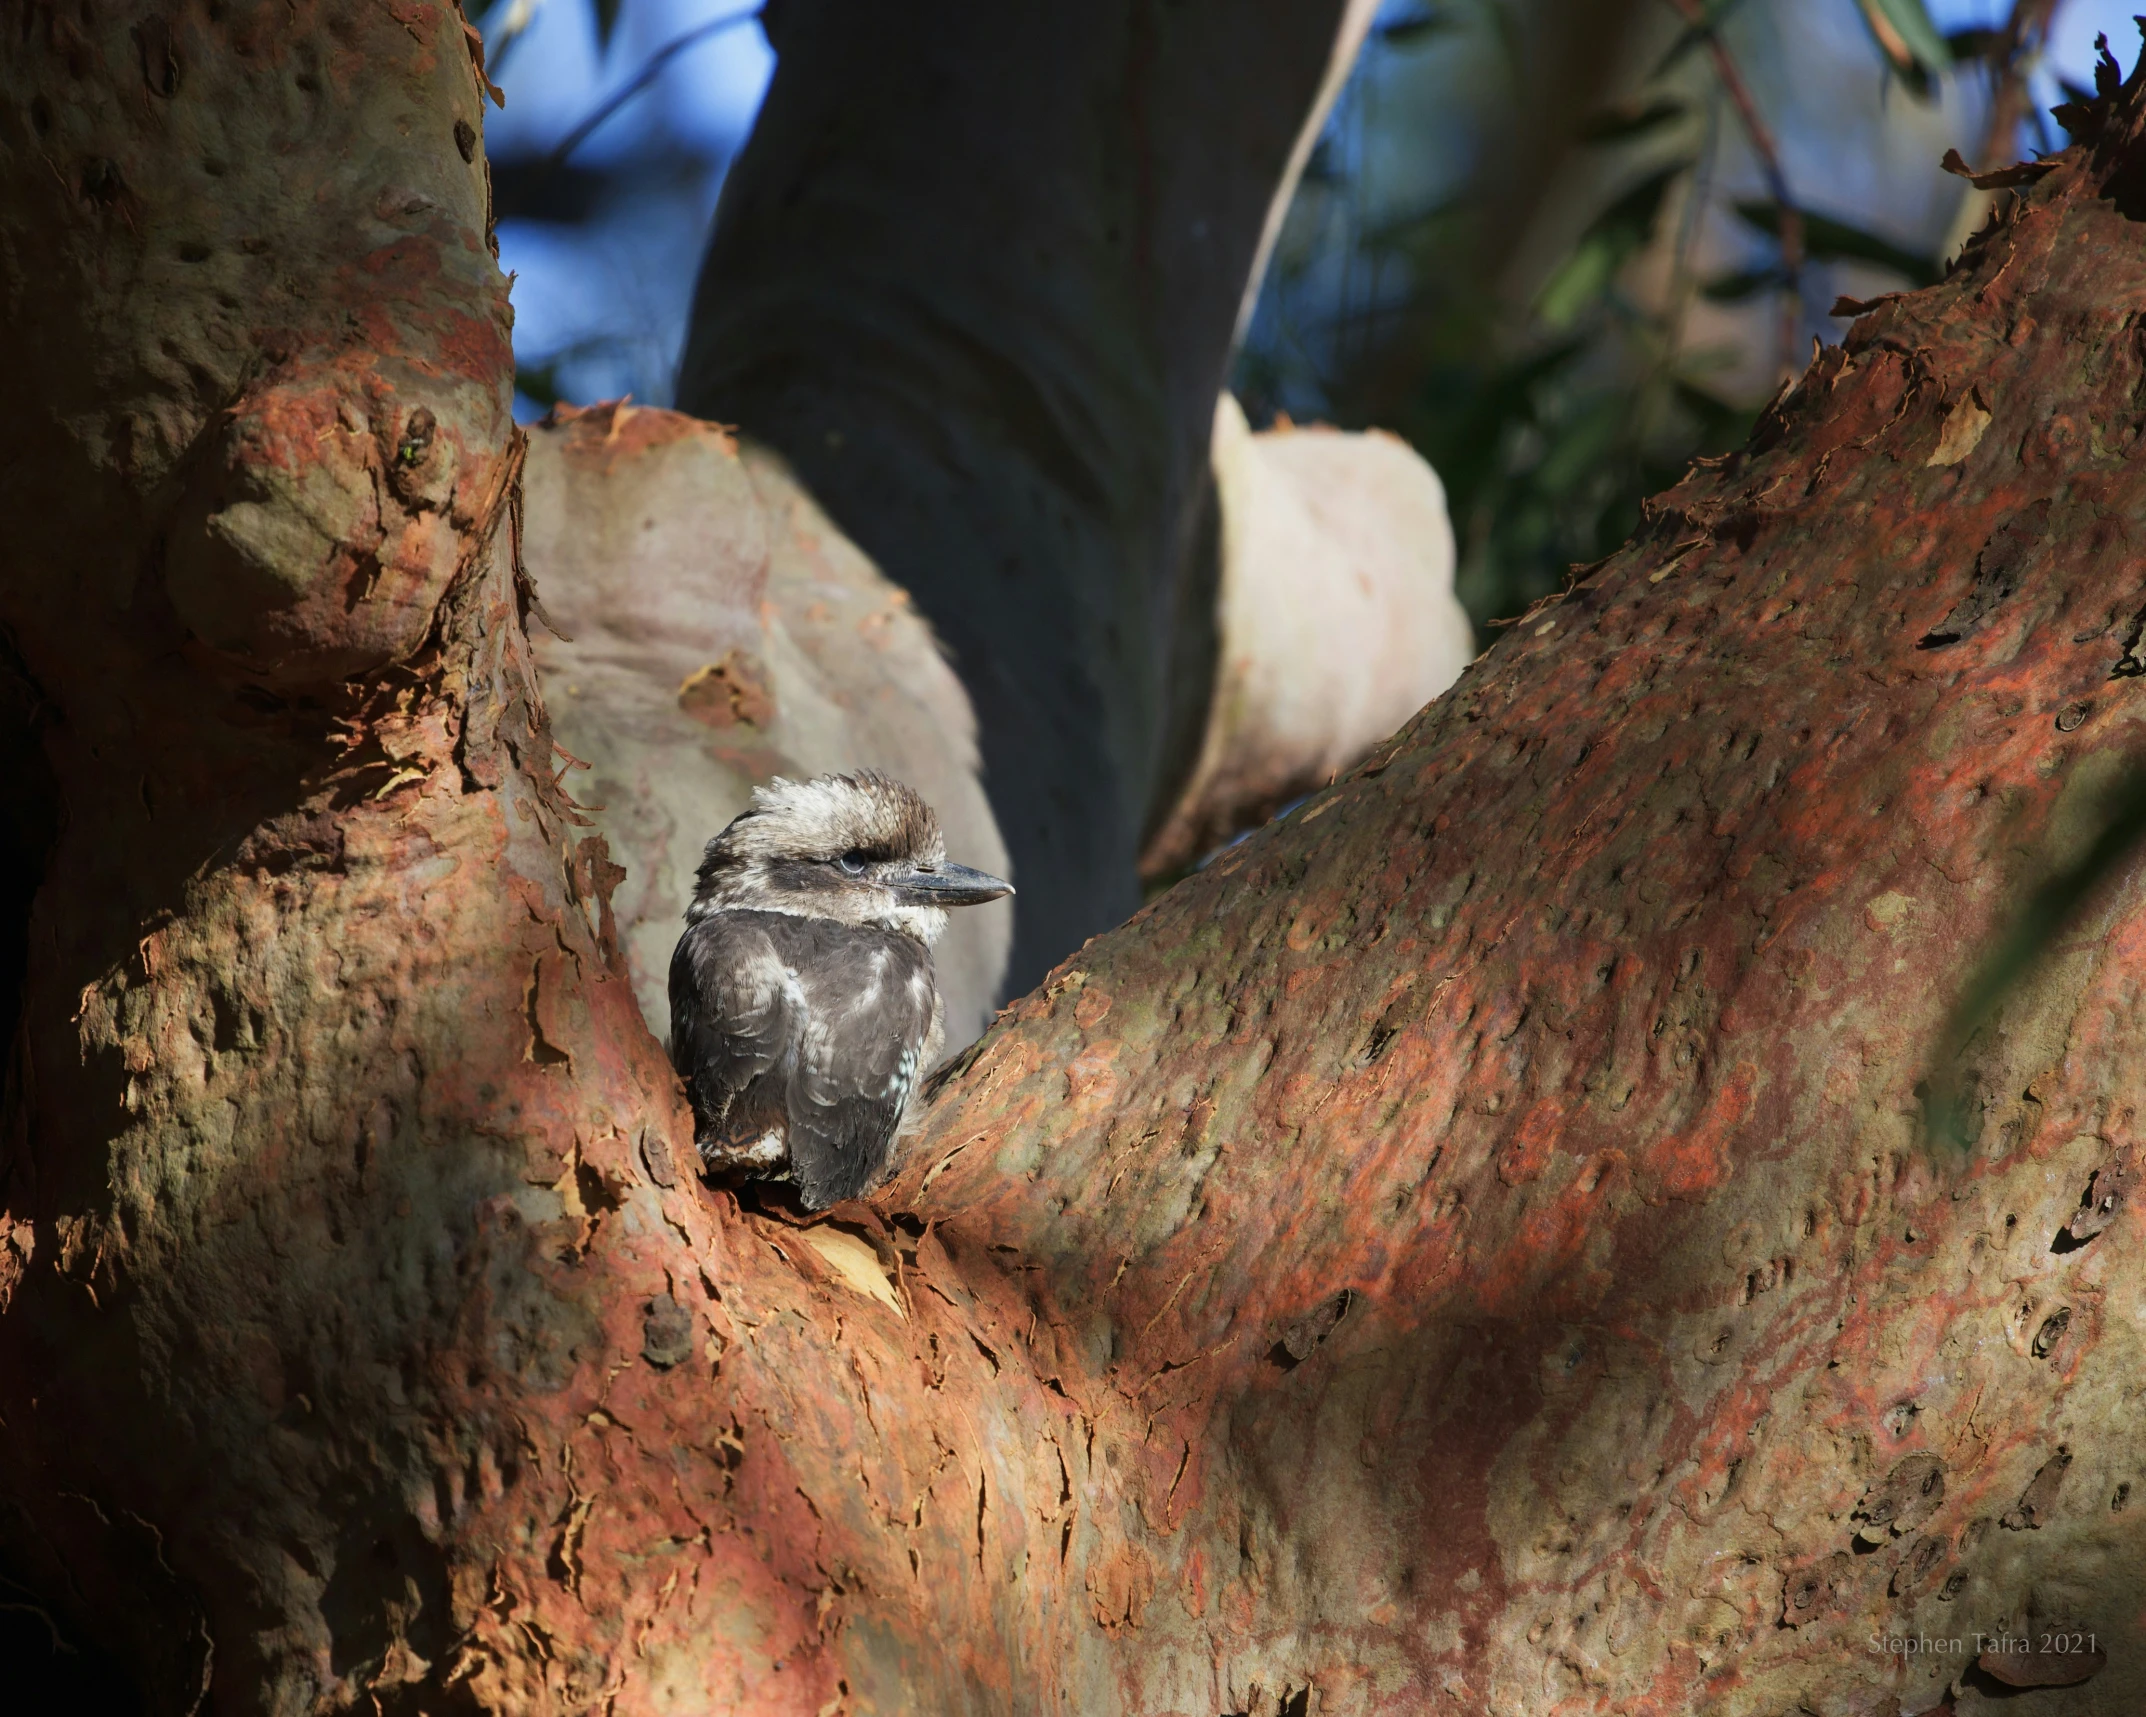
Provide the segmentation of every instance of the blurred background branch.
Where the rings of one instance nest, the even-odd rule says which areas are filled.
[[[653,50],[629,79],[573,127],[551,151],[546,160],[554,167],[564,166],[597,129],[661,77],[665,68],[679,55],[722,32],[759,19],[762,8],[756,4],[696,25]]]
[[[1780,369],[1784,380],[1795,373],[1799,328],[1804,312],[1802,273],[1805,251],[1804,217],[1791,191],[1772,133],[1718,26],[1719,16],[1734,7],[1739,0],[1719,0],[1711,8],[1700,0],[1670,0],[1687,24],[1687,34],[1703,37],[1722,89],[1736,110],[1744,134],[1767,181],[1773,200],[1773,231],[1779,246]],[[1680,255],[1680,268],[1688,259],[1688,249]]]
[[[1842,328],[1825,307],[1933,280],[2002,192],[1979,191],[1938,169],[1948,146],[1983,169],[2061,146],[2046,110],[2087,76],[2095,33],[2131,25],[2111,0],[1389,0],[1333,113],[1288,217],[1236,367],[1235,386],[1255,426],[1281,418],[1393,429],[1422,451],[1444,478],[1461,547],[1460,593],[1478,627],[1514,616],[1625,538],[1644,496],[1672,483],[1691,459],[1733,447],[1782,375]],[[480,16],[509,99],[489,135],[504,262],[515,271],[525,415],[561,397],[668,403],[695,273],[725,166],[748,130],[772,63],[753,10],[702,0],[500,0]]]

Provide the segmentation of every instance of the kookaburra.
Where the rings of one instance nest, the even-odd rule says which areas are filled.
[[[860,1195],[885,1169],[907,1102],[941,1047],[944,1021],[929,948],[946,926],[946,909],[1012,894],[1009,882],[947,861],[936,815],[914,790],[873,771],[794,782],[779,778],[753,793],[751,806],[708,842],[669,973],[673,1060],[688,1087],[704,1169],[724,1178],[790,1179],[807,1209]]]

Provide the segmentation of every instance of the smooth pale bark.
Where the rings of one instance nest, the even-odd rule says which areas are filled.
[[[504,299],[484,243],[474,78],[453,11],[268,7],[95,32],[46,14],[0,68],[6,354],[24,403],[0,423],[15,551],[0,572],[10,692],[54,786],[0,1141],[0,1549],[50,1604],[129,1661],[156,1709],[561,1712],[1935,1710],[1961,1660],[1888,1655],[1871,1637],[2092,1629],[2106,1661],[2063,1708],[2128,1713],[2143,1692],[2135,1406],[2146,1216],[2118,1192],[2133,1171],[2146,901],[2126,882],[2068,934],[1953,1066],[1936,1062],[1946,1011],[2026,887],[2089,842],[2138,750],[2136,535],[2146,98],[2128,89],[2098,146],[2064,156],[1943,286],[1882,306],[1768,415],[1751,447],[1664,496],[1637,542],[1509,636],[1375,760],[1060,967],[948,1079],[890,1189],[807,1230],[704,1190],[685,1171],[690,1125],[605,922],[609,868],[556,790],[514,572]],[[1974,1094],[1965,1156],[1928,1144],[1920,1094],[1934,1078]]]
[[[1370,754],[1412,714],[1451,685],[1476,651],[1472,626],[1454,594],[1455,542],[1440,480],[1421,457],[1392,435],[1277,426],[1252,434],[1234,398],[1224,396],[1216,417],[1213,459],[1220,530],[1216,663],[1204,734],[1192,769],[1141,855],[1144,876],[1174,875]]]
[[[727,177],[681,370],[679,405],[774,446],[835,521],[914,599],[949,647],[977,711],[986,781],[1020,884],[1010,986],[1026,990],[1058,958],[1139,904],[1138,853],[1194,764],[1211,700],[1217,560],[1209,451],[1213,418],[1249,285],[1316,124],[1376,9],[1368,0],[1116,0],[1073,7],[923,5],[916,0],[787,0],[767,21],[779,65],[751,138]]]
[[[668,966],[705,841],[746,808],[752,788],[772,779],[876,767],[915,787],[938,812],[951,857],[1002,876],[1010,867],[979,776],[973,712],[932,635],[907,599],[824,516],[779,462],[690,417],[616,403],[538,426],[525,469],[525,558],[551,628],[532,635],[546,699],[562,747],[582,765],[567,781],[623,870],[610,902],[637,999],[653,1032],[668,1039]],[[957,913],[933,953],[951,1055],[975,1039],[999,1001],[1013,931],[1010,901]]]

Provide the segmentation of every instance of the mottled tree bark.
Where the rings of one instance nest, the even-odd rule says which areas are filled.
[[[2133,1185],[2145,900],[2128,881],[2100,900],[1951,1065],[1937,1051],[1951,1002],[2028,885],[2090,841],[2136,753],[2145,97],[2133,86],[1940,287],[1881,306],[1770,411],[1751,447],[1663,497],[1639,540],[1514,632],[1374,760],[1058,969],[952,1072],[890,1189],[807,1229],[698,1186],[678,1087],[633,1005],[606,922],[607,863],[556,786],[515,577],[505,298],[486,246],[476,78],[453,10],[305,5],[101,16],[21,12],[0,103],[10,557],[0,570],[7,750],[40,775],[9,807],[37,875],[0,1143],[0,1540],[12,1574],[130,1665],[153,1709],[564,1712],[1917,1711],[1971,1707],[2006,1677],[2092,1673],[2064,1710],[2133,1711],[2146,1681],[2134,1416],[2146,1226]],[[2096,1655],[1896,1656],[1883,1635],[2040,1637],[2062,1622],[2094,1633]],[[1965,1156],[1925,1138],[1930,1081],[1972,1093]]]

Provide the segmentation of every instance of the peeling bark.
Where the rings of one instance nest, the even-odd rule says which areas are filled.
[[[1280,426],[1251,434],[1235,399],[1225,395],[1217,414],[1213,456],[1220,544],[1214,683],[1197,756],[1176,797],[1141,852],[1141,872],[1150,879],[1175,875],[1376,750],[1408,717],[1451,685],[1475,652],[1472,626],[1454,594],[1455,542],[1439,478],[1420,457],[1392,435]]]
[[[1880,306],[1775,405],[1750,446],[1662,497],[1636,541],[1509,635],[1376,758],[1060,967],[951,1071],[890,1189],[806,1228],[700,1187],[678,1087],[635,1006],[605,900],[615,878],[557,785],[516,571],[504,297],[485,242],[478,75],[452,9],[304,10],[173,14],[148,88],[133,22],[37,14],[0,72],[7,353],[27,403],[0,423],[17,550],[0,573],[7,752],[46,759],[54,814],[13,813],[41,856],[0,1141],[0,1545],[16,1573],[131,1666],[156,1711],[857,1712],[1929,1711],[2054,1686],[2077,1712],[2132,1711],[2142,1695],[2134,1418],[2146,1214],[2131,1200],[2146,899],[2112,887],[1949,1067],[1935,1064],[1949,1007],[2027,887],[2092,841],[2138,753],[2137,556],[2146,93],[2134,83],[1939,286]],[[1936,1078],[1973,1093],[1964,1156],[1927,1140],[1920,1093]],[[1872,1637],[1982,1633],[1971,1659],[1896,1655]],[[1989,422],[1967,451],[1947,428],[1970,393]]]

